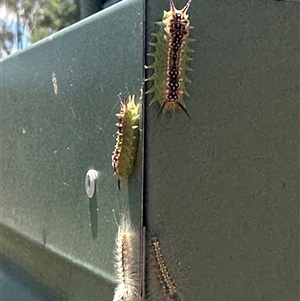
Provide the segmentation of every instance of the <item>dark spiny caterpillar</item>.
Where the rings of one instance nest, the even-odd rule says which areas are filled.
[[[190,22],[188,18],[187,12],[192,0],[189,0],[181,10],[176,9],[174,2],[170,0],[170,11],[164,11],[163,19],[159,22],[157,22],[159,29],[157,33],[151,34],[156,37],[156,42],[149,44],[156,47],[156,51],[148,55],[155,57],[155,62],[147,67],[154,69],[154,73],[146,81],[153,81],[153,86],[145,93],[154,93],[153,99],[151,101],[150,105],[157,100],[161,106],[158,116],[159,116],[163,110],[163,114],[167,111],[175,112],[176,107],[179,106],[187,115],[190,118],[183,99],[183,94],[190,96],[185,87],[185,83],[192,81],[185,75],[186,71],[192,70],[186,63],[191,59],[187,52],[192,52],[188,45],[188,43],[194,40],[189,37]]]
[[[118,123],[115,123],[118,129],[115,148],[112,155],[112,166],[114,169],[114,174],[118,179],[118,187],[120,191],[120,183],[121,179],[128,179],[133,169],[136,157],[138,138],[139,126],[139,104],[136,105],[134,96],[129,96],[126,102],[120,99],[120,104],[121,108],[120,113],[116,114],[119,119]]]
[[[182,299],[177,289],[176,285],[172,279],[164,259],[160,243],[157,237],[153,237],[151,240],[154,257],[156,265],[156,268],[157,276],[162,286],[164,292],[167,296],[170,299],[176,301],[181,301]]]

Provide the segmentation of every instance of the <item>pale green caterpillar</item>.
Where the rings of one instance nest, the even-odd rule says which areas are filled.
[[[186,64],[191,59],[188,53],[193,51],[189,47],[188,43],[194,40],[189,37],[190,22],[188,18],[187,12],[192,0],[189,0],[181,10],[176,9],[174,2],[170,0],[170,11],[164,11],[163,20],[155,23],[158,24],[158,32],[152,34],[156,39],[156,43],[149,43],[156,48],[155,52],[148,55],[154,57],[154,61],[148,68],[154,69],[154,73],[149,77],[148,76],[147,81],[153,81],[153,86],[145,93],[153,93],[154,95],[150,103],[150,105],[155,102],[158,101],[161,107],[159,113],[169,111],[173,113],[178,106],[190,117],[186,109],[185,103],[183,99],[184,94],[189,96],[185,86],[186,82],[192,82],[186,75],[186,71],[193,70]]]
[[[120,183],[121,179],[128,179],[133,169],[136,157],[138,140],[139,128],[138,129],[140,113],[139,112],[139,104],[135,105],[135,97],[129,95],[127,101],[120,100],[120,104],[121,108],[120,113],[116,114],[119,119],[118,123],[115,123],[118,129],[115,148],[112,155],[112,165],[114,169],[114,174],[118,179],[118,187],[120,191]]]

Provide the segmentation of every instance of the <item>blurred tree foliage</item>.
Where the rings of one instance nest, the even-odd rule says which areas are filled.
[[[39,11],[34,21],[35,21],[34,27],[32,29],[31,39],[30,39],[32,43],[37,41],[47,36],[68,26],[80,20],[79,11],[79,6],[77,0],[36,0],[39,4]]]
[[[22,37],[24,36],[25,32],[32,28],[33,24],[34,16],[33,16],[35,9],[37,0],[6,0],[3,2],[1,2],[0,7],[1,16],[0,23],[0,38],[1,56],[3,56],[11,54],[13,46],[18,49],[24,49],[23,41]]]
[[[20,50],[26,47],[25,43],[29,42],[33,43],[74,23],[80,19],[79,12],[79,0],[6,0],[0,4],[1,15],[0,24],[0,45],[1,49],[0,56],[6,56],[12,53],[12,49]]]

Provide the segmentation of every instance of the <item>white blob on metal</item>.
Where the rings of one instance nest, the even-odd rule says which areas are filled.
[[[90,169],[87,173],[85,179],[85,189],[87,194],[89,198],[92,198],[94,196],[96,189],[96,181],[98,177],[98,171],[94,170],[95,169]]]

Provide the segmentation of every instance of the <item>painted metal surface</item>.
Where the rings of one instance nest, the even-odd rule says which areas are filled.
[[[127,184],[122,183],[122,192],[118,190],[111,163],[111,154],[114,148],[117,117],[115,115],[119,110],[119,92],[124,95],[133,94],[139,99],[143,76],[143,4],[141,0],[123,1],[64,30],[3,61],[1,67],[1,182],[0,223],[64,258],[104,278],[111,294],[104,294],[100,300],[111,300],[114,286],[113,251],[117,229],[116,220],[125,207],[129,207],[133,224],[139,229],[141,204],[141,166],[139,157],[134,174],[134,179]],[[90,200],[85,191],[85,178],[87,171],[92,168],[100,172],[95,195]],[[69,300],[78,300],[70,283]],[[86,300],[92,299],[93,290],[90,294]]]
[[[189,32],[196,41],[191,44],[194,59],[189,65],[194,69],[189,74],[193,84],[186,86],[192,96],[185,102],[192,121],[179,109],[175,115],[157,119],[159,104],[146,107],[146,144],[145,157],[147,214],[150,232],[162,232],[161,243],[167,265],[185,300],[223,301],[228,300],[299,300],[298,286],[299,204],[298,140],[299,132],[299,3],[244,1],[192,1],[189,11],[191,25],[196,27]],[[168,0],[157,2],[149,1],[147,20],[148,40],[155,27],[153,20],[161,20],[163,11],[169,9]],[[176,7],[182,8],[187,1],[176,0]]]
[[[185,101],[192,120],[179,111],[175,115],[157,119],[158,105],[146,106],[145,135],[146,147],[140,149],[139,158],[132,180],[119,192],[111,167],[110,157],[115,141],[115,126],[119,103],[118,92],[139,94],[143,76],[143,11],[142,0],[124,1],[69,28],[2,62],[1,101],[1,194],[0,211],[2,252],[27,263],[25,267],[68,300],[112,300],[114,284],[113,269],[113,247],[117,228],[112,210],[120,213],[125,205],[129,207],[134,225],[138,228],[140,220],[142,185],[142,167],[145,171],[145,209],[149,233],[159,232],[166,263],[185,300],[250,300],[298,300],[298,218],[299,174],[297,168],[298,159],[299,105],[299,3],[247,1],[192,1],[189,13],[192,26],[191,36],[197,40],[190,45],[194,50],[191,66],[194,70],[189,75],[193,83],[188,86],[191,97]],[[149,1],[146,8],[147,44],[151,40],[150,33],[154,31],[154,22],[160,20],[164,9],[168,9],[168,1]],[[89,199],[85,190],[85,175],[90,168],[99,171],[95,196]],[[43,259],[45,252],[62,255],[60,262],[49,254]],[[95,274],[76,271],[74,263]],[[25,237],[24,241],[11,235],[11,230]],[[24,247],[30,239],[40,247]],[[186,0],[176,0],[176,6],[182,8]],[[154,276],[148,267],[150,279]],[[145,156],[145,167],[141,165]]]

